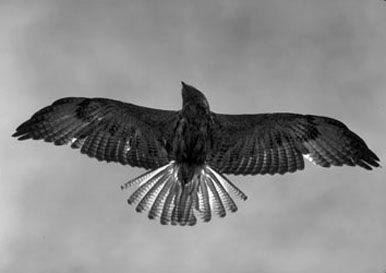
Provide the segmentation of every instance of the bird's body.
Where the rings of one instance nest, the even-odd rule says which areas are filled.
[[[282,113],[247,115],[228,115],[211,112],[205,96],[197,89],[183,83],[182,93],[183,103],[181,111],[171,111],[154,109],[102,98],[63,98],[37,112],[27,121],[18,127],[14,136],[23,139],[43,139],[56,145],[71,144],[71,148],[80,148],[81,152],[97,159],[146,168],[148,172],[124,184],[123,189],[135,184],[139,184],[138,188],[128,199],[129,204],[138,203],[136,210],[140,212],[149,210],[149,218],[160,218],[161,224],[195,225],[197,216],[208,222],[214,213],[222,217],[226,215],[226,211],[236,212],[237,208],[230,194],[245,200],[246,196],[222,174],[282,174],[304,169],[304,157],[323,167],[348,165],[353,166],[357,165],[369,170],[379,166],[378,157],[370,150],[362,139],[337,120],[325,117],[287,113]]]
[[[183,107],[179,115],[178,121],[172,137],[173,141],[173,148],[171,152],[177,163],[179,163],[182,167],[180,174],[182,181],[191,181],[195,168],[196,168],[204,165],[207,159],[209,148],[209,130],[211,118],[208,103],[202,93],[197,90],[190,90],[195,94],[183,94]]]

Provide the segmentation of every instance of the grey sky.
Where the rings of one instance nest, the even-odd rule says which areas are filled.
[[[180,80],[194,85],[206,94],[212,110],[216,112],[247,113],[286,111],[330,116],[341,120],[362,137],[384,162],[385,157],[386,83],[386,2],[377,0],[216,1],[4,1],[0,2],[0,91],[2,96],[0,111],[1,148],[0,165],[0,272],[258,272],[267,273],[384,272],[386,268],[386,186],[383,168],[372,172],[350,167],[325,169],[307,164],[305,171],[283,176],[230,177],[250,198],[239,205],[239,211],[224,218],[190,228],[162,226],[157,221],[151,221],[126,204],[127,194],[120,191],[120,184],[142,173],[141,169],[99,162],[67,147],[57,147],[36,141],[18,142],[10,137],[16,127],[34,112],[59,98],[69,96],[108,97],[157,108],[176,109],[181,107]]]

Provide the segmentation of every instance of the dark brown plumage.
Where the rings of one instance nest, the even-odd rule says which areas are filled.
[[[100,160],[117,162],[148,169],[147,173],[124,184],[123,189],[135,184],[139,184],[138,189],[127,199],[130,204],[138,203],[136,209],[139,213],[149,209],[149,218],[160,218],[161,224],[195,225],[197,216],[208,222],[214,214],[224,217],[227,211],[233,212],[238,209],[230,194],[245,200],[246,196],[222,174],[282,174],[304,169],[304,156],[316,164],[325,167],[346,165],[363,167],[368,170],[379,166],[379,158],[370,150],[362,139],[337,120],[325,117],[287,113],[258,114],[254,115],[226,115],[211,112],[205,96],[193,87],[182,83],[183,106],[181,111],[170,111],[153,109],[103,98],[88,98],[74,97],[61,99],[35,113],[31,118],[19,126],[13,136],[20,140],[31,139],[41,139],[59,145],[69,144],[83,153]]]

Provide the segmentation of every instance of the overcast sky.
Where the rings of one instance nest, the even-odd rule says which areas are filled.
[[[384,162],[385,157],[386,119],[386,2],[378,0],[206,1],[0,1],[0,177],[0,272],[195,272],[328,273],[332,272],[379,273],[386,271],[386,177],[383,169],[368,172],[362,169],[348,167],[324,169],[307,164],[305,171],[283,176],[228,177],[250,197],[247,201],[239,204],[239,212],[191,228],[163,226],[134,211],[126,202],[127,194],[119,189],[122,183],[141,174],[143,170],[115,164],[101,163],[67,147],[59,147],[36,141],[18,142],[10,137],[16,127],[39,109],[64,96],[109,97],[155,108],[176,109],[181,108],[180,81],[185,81],[204,91],[214,112],[249,113],[284,111],[319,114],[340,119],[361,136]]]

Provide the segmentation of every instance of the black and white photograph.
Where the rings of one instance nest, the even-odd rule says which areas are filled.
[[[59,273],[117,272],[162,273],[249,273],[386,273],[386,177],[385,172],[386,140],[386,2],[378,0],[279,1],[181,0],[96,0],[71,1],[57,0],[38,1],[4,0],[0,4],[0,272]]]

